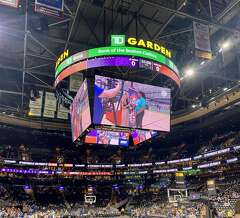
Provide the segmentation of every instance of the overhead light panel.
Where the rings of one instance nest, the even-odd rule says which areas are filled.
[[[185,75],[188,77],[192,77],[194,74],[195,73],[193,69],[188,69],[185,71]]]

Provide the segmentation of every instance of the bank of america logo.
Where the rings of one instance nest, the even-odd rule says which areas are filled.
[[[112,35],[111,38],[111,46],[125,46],[125,35]]]

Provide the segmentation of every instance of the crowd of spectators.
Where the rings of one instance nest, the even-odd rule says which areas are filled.
[[[216,211],[219,217],[232,217],[236,210],[237,203],[240,199],[240,182],[238,178],[236,179],[230,180],[221,184],[218,185],[219,193],[216,195],[210,198],[210,200],[212,203],[214,208],[216,208]]]
[[[140,207],[136,208],[132,211],[132,215],[139,218],[142,217],[166,217],[191,218],[195,218],[200,217],[201,214],[204,214],[205,205],[201,203],[197,203],[179,204],[174,204],[168,203],[164,202],[166,203],[157,203],[150,205],[152,206],[144,207]]]
[[[46,207],[41,207],[34,204],[26,204],[22,203],[24,204],[19,205],[3,207],[0,207],[0,217],[23,218],[27,217],[28,218],[40,218],[44,217],[49,218],[75,217],[110,217],[117,217],[121,215],[121,213],[118,209],[111,207],[103,207],[103,208],[92,206],[87,205],[87,206],[77,204],[73,205],[49,205]]]
[[[230,217],[234,217],[236,210],[236,206],[240,199],[240,181],[238,178],[230,177],[216,183],[216,194],[210,195],[206,190],[206,186],[197,192],[193,190],[189,190],[189,196],[193,193],[198,193],[200,197],[194,200],[189,197],[186,198],[183,195],[182,199],[174,202],[169,202],[166,188],[157,193],[151,193],[146,191],[142,191],[135,195],[128,196],[128,201],[120,208],[116,208],[110,201],[104,206],[99,206],[99,204],[87,204],[82,201],[69,202],[66,197],[62,196],[62,200],[59,204],[56,194],[52,193],[52,203],[46,199],[40,202],[35,198],[38,194],[22,192],[14,193],[14,198],[9,194],[9,190],[1,186],[0,193],[0,217],[27,217],[31,218],[46,217],[115,217],[136,217],[140,218],[147,217],[160,217],[193,218],[197,218],[201,217],[205,214],[215,213],[217,217],[221,218]],[[198,180],[200,184],[202,181]]]

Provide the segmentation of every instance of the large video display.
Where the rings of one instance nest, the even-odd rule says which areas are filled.
[[[86,135],[85,139],[85,143],[96,144],[115,145],[123,147],[127,147],[129,143],[129,133],[127,132],[120,132],[101,130],[92,130]]]
[[[85,79],[78,91],[76,95],[70,108],[71,119],[72,133],[72,137],[73,141],[76,141],[79,136],[91,125],[91,117],[89,101],[88,90],[87,84],[87,80]]]
[[[144,129],[160,131],[170,131],[170,89],[144,84],[105,77],[96,75],[95,77],[94,92],[94,105],[93,122],[96,124],[111,125],[141,129]]]
[[[155,131],[150,131],[138,130],[134,130],[131,134],[131,135],[133,139],[133,144],[136,145],[145,141],[157,135],[157,132]]]

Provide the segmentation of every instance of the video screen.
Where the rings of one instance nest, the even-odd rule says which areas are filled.
[[[87,84],[87,80],[85,79],[78,91],[70,107],[71,120],[72,132],[72,140],[75,141],[79,138],[79,137],[91,124],[91,117],[89,101],[88,90]]]
[[[133,139],[133,144],[136,145],[145,141],[157,135],[157,132],[155,131],[150,131],[138,130],[134,130],[131,134],[131,135]]]
[[[120,132],[101,130],[92,130],[86,135],[85,139],[85,143],[94,144],[114,145],[115,145],[123,147],[128,147],[129,143],[129,135],[131,135],[127,132]]]
[[[128,81],[100,76],[95,76],[94,93],[94,104],[93,121],[95,124],[110,125],[125,127],[161,131],[170,131],[170,97],[171,99],[170,89]]]

